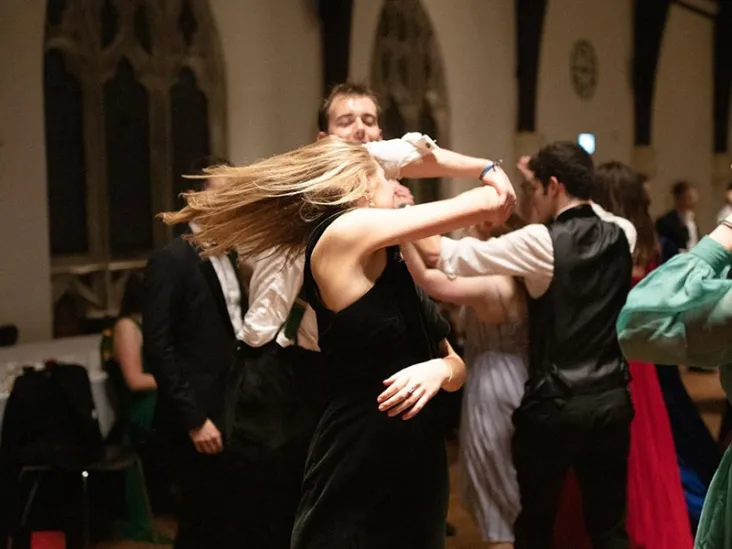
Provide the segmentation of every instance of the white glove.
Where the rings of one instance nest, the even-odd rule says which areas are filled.
[[[371,155],[374,156],[385,169],[387,178],[398,178],[400,169],[405,166],[429,154],[438,147],[434,140],[428,136],[417,132],[406,133],[402,138],[382,141],[373,141],[365,144]]]

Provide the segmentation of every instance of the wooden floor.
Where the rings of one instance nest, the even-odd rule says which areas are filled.
[[[697,404],[707,425],[716,438],[720,427],[721,416],[724,406],[724,396],[721,390],[716,372],[707,374],[688,372],[683,375],[685,383],[690,394]],[[457,485],[459,472],[456,464],[457,448],[454,444],[449,446],[449,454],[452,463],[450,470],[452,491],[450,497],[449,521],[457,528],[457,537],[448,538],[447,549],[484,549],[487,545],[481,541],[480,536],[467,513],[462,509],[459,500],[459,496],[454,489]],[[128,541],[101,542],[95,549],[148,549],[158,548],[162,546]],[[175,519],[162,517],[157,520],[159,530],[172,536],[175,530]],[[240,543],[232,547],[241,547]]]

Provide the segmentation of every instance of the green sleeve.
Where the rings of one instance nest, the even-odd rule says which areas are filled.
[[[676,256],[644,278],[630,293],[627,301],[618,318],[617,329],[621,347],[627,359],[663,364],[679,364],[702,367],[717,367],[721,364],[732,363],[732,281],[725,278],[732,260],[732,255],[714,240],[706,237],[689,252]]]

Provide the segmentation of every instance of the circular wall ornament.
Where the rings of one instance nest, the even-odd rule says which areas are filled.
[[[577,41],[573,46],[570,56],[570,71],[572,86],[576,94],[581,98],[586,100],[592,98],[595,92],[598,81],[598,67],[597,56],[593,45],[587,40],[582,39]]]

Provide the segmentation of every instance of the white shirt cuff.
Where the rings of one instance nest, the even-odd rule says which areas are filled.
[[[364,144],[371,154],[377,159],[387,171],[398,173],[401,168],[429,154],[438,147],[434,140],[427,135],[416,132],[406,133],[402,138],[382,141],[375,141]]]

